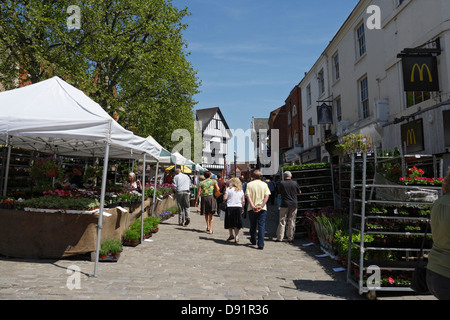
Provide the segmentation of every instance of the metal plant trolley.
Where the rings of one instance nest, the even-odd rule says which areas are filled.
[[[368,271],[372,272],[371,267],[375,266],[380,271],[413,273],[425,232],[421,226],[428,224],[430,219],[429,212],[425,208],[430,208],[434,201],[441,193],[441,187],[395,185],[385,184],[368,183],[367,171],[368,165],[368,155],[364,153],[357,160],[355,154],[351,154],[351,181],[349,227],[349,243],[347,277],[347,282],[353,285],[359,290],[359,294],[367,294],[368,298],[372,299],[376,298],[376,291],[414,291],[408,286],[383,286],[383,284],[375,286],[365,284],[364,276]],[[396,261],[377,259],[372,260],[367,256],[386,256],[392,254],[402,257]],[[362,183],[355,183],[355,170],[358,161],[362,168]],[[377,192],[381,194],[392,194],[392,199],[373,199]],[[366,241],[366,236],[382,238],[379,243]],[[353,234],[361,236],[359,242],[352,241]],[[428,253],[431,249],[431,245],[424,247],[424,253]],[[381,222],[380,225],[369,224],[373,221]],[[370,226],[382,228],[380,229],[370,229]],[[411,239],[417,240],[411,246]],[[411,224],[419,227],[406,226]],[[382,212],[376,212],[379,208]]]
[[[294,166],[298,169],[289,170],[292,174],[292,180],[297,182],[301,189],[302,194],[298,196],[298,212],[296,224],[297,236],[301,234],[301,228],[306,217],[305,212],[312,210],[318,210],[330,207],[335,207],[335,205],[333,170],[332,165],[327,163],[328,164],[309,168],[308,165],[304,165]],[[282,168],[282,177],[285,170],[285,168]]]

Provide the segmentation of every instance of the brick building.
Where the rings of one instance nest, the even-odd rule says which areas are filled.
[[[299,158],[298,153],[302,151],[303,145],[303,124],[301,98],[301,89],[296,85],[291,91],[285,101],[285,105],[271,112],[269,120],[269,129],[278,129],[279,131],[280,164],[290,164],[294,162],[298,162]]]

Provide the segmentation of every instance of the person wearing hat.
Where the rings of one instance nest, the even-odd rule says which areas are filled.
[[[289,170],[284,173],[284,181],[281,181],[278,186],[278,192],[281,196],[281,203],[279,215],[279,222],[277,230],[277,242],[282,242],[284,238],[286,230],[286,235],[289,242],[293,242],[294,238],[298,204],[297,195],[301,194],[300,188],[296,181],[292,181],[292,174]],[[287,231],[286,228],[286,223],[287,225]]]

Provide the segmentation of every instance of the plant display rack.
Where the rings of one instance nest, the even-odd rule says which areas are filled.
[[[441,188],[430,186],[394,185],[369,183],[368,174],[368,168],[372,166],[376,157],[368,159],[368,155],[364,153],[357,159],[355,154],[351,154],[351,173],[349,231],[347,281],[358,289],[360,294],[366,293],[370,299],[374,299],[377,291],[413,291],[410,287],[410,281],[419,256],[421,246],[430,217],[430,210],[433,200],[423,195],[439,196]],[[381,273],[381,285],[377,287],[367,285],[368,271],[369,266],[377,266]],[[424,254],[428,253],[432,246],[430,230],[425,243]],[[377,192],[386,193],[394,196],[388,200],[377,198]],[[361,182],[357,182],[355,177],[361,173]],[[399,275],[397,279],[390,275]],[[353,241],[356,237],[359,241]],[[409,200],[404,198],[410,196]]]
[[[30,190],[30,186],[31,180],[29,172],[29,169],[31,161],[31,155],[30,151],[23,150],[14,148],[11,148],[11,154],[9,170],[8,175],[9,179],[8,184],[8,189],[11,193],[19,195],[23,195]],[[1,156],[0,165],[0,195],[3,195],[4,191],[4,183],[6,163],[8,148],[5,147],[1,147],[0,156]]]
[[[330,207],[335,207],[334,187],[333,174],[333,169],[329,163],[319,163],[315,164],[308,164],[288,167],[284,167],[282,171],[290,171],[292,174],[292,180],[298,183],[303,194],[298,195],[298,211],[296,225],[296,233],[300,234],[308,231],[302,230],[305,224],[304,221],[306,217],[305,212],[312,210],[318,210]]]

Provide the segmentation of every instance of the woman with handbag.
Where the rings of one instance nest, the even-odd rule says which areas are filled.
[[[216,180],[211,179],[211,172],[207,170],[204,174],[205,180],[200,183],[195,205],[197,208],[199,201],[199,197],[201,197],[201,214],[205,215],[205,219],[207,227],[207,232],[213,235],[213,216],[217,211],[217,203],[213,193],[220,191]]]
[[[237,244],[239,241],[239,232],[242,227],[242,220],[243,208],[245,203],[244,194],[241,181],[237,178],[233,178],[230,182],[229,186],[226,190],[226,192],[224,195],[224,203],[226,203],[225,218],[224,227],[229,230],[230,237],[226,241],[232,241],[234,240]]]
[[[427,274],[426,278],[429,291],[433,295],[440,300],[450,300],[450,168],[447,176],[443,181],[442,188],[444,196],[437,200],[433,205],[431,212],[431,225],[433,244],[432,249],[428,257]]]

